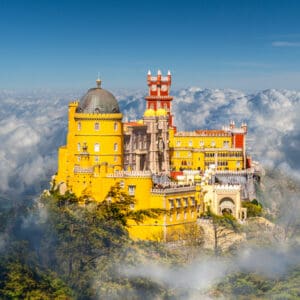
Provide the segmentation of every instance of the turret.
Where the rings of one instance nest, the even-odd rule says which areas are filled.
[[[157,81],[160,82],[161,80],[161,72],[162,71],[158,70],[157,75]]]
[[[169,126],[173,127],[173,117],[171,113],[171,102],[173,99],[173,97],[169,95],[171,83],[171,73],[172,72],[168,71],[167,76],[162,76],[162,72],[158,69],[157,76],[152,76],[150,71],[148,71],[147,78],[147,83],[149,87],[149,93],[146,98],[147,104],[146,109],[151,109],[155,111],[155,112],[159,109],[163,109],[167,111],[168,117],[168,122]]]
[[[232,119],[230,122],[230,129],[234,129],[235,127],[235,123]]]
[[[148,70],[147,78],[147,82],[148,86],[150,85],[151,81],[151,72],[152,71]]]
[[[243,122],[241,126],[241,128],[245,131],[243,132],[247,133],[247,124]]]
[[[169,84],[170,86],[171,84],[171,73],[169,69],[167,75],[167,76]]]

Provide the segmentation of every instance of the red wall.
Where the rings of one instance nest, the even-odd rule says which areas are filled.
[[[244,144],[244,134],[235,134],[234,137],[235,145],[233,145],[237,148],[243,148]]]

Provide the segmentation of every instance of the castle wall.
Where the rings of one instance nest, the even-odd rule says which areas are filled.
[[[228,212],[238,219],[247,212],[241,208],[241,199],[250,198],[254,190],[253,174],[246,172],[242,174],[237,171],[246,169],[246,151],[245,147],[247,128],[244,123],[239,129],[231,122],[229,127],[218,130],[198,130],[191,132],[177,132],[171,112],[171,103],[173,99],[169,94],[171,82],[171,74],[165,77],[158,73],[155,77],[148,74],[149,95],[146,97],[147,109],[142,120],[122,124],[122,113],[114,113],[83,113],[78,110],[78,102],[69,103],[68,132],[66,145],[59,148],[58,159],[58,171],[54,178],[56,184],[62,193],[69,189],[79,197],[87,197],[96,201],[110,200],[106,196],[113,185],[119,185],[122,191],[134,197],[136,201],[131,210],[163,209],[163,213],[156,218],[147,218],[141,223],[130,222],[129,233],[133,239],[148,239],[164,241],[180,238],[187,224],[195,224],[199,216],[210,208],[213,213],[220,215]],[[173,182],[168,177],[171,171],[187,170],[181,181]],[[158,183],[154,180],[159,177],[165,179]],[[214,164],[214,169],[209,167]]]

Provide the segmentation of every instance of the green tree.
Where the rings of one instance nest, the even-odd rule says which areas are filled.
[[[134,197],[129,195],[122,190],[118,183],[114,187],[113,185],[107,195],[106,200],[99,204],[106,220],[112,220],[115,222],[120,222],[123,226],[128,227],[128,220],[132,220],[138,223],[143,222],[145,218],[157,218],[161,214],[165,212],[165,210],[152,208],[153,209],[135,210],[132,208],[136,205],[136,201]]]
[[[208,215],[211,219],[212,226],[213,230],[214,248],[214,252],[215,256],[217,256],[221,254],[224,245],[228,239],[232,238],[232,235],[237,233],[240,231],[240,227],[236,220],[231,214],[227,214],[220,216],[213,213],[209,210],[208,211]]]
[[[1,280],[2,284],[0,291],[1,298],[12,299],[39,299],[43,300],[52,299],[62,299],[60,300],[72,299],[72,292],[61,280],[57,278],[57,275],[50,272],[44,272],[35,267],[31,267],[18,261],[12,261],[14,262],[9,262],[4,266],[2,266],[2,276]]]
[[[250,217],[255,217],[262,216],[263,214],[263,209],[261,204],[255,199],[250,202],[246,201],[244,201],[242,202],[242,206],[246,208],[247,208],[247,216]]]
[[[101,262],[101,269],[109,268],[110,260],[117,256],[122,256],[120,252],[122,248],[126,248],[130,242],[127,229],[129,219],[133,220],[137,222],[141,222],[147,217],[156,217],[164,211],[158,209],[144,210],[133,210],[132,207],[135,203],[135,199],[122,191],[118,184],[110,189],[105,200],[101,202],[96,202],[89,198],[81,199],[77,198],[74,194],[68,192],[64,195],[60,195],[57,190],[52,190],[50,194],[42,197],[41,202],[49,215],[45,222],[47,234],[44,239],[43,250],[43,263],[47,265],[53,265],[55,271],[62,275],[65,280],[69,283],[71,287],[79,292],[79,299],[82,291],[84,291],[81,297],[93,297],[96,292],[91,285],[93,278],[96,274],[96,270]],[[107,270],[106,275],[104,275],[109,277],[111,270]]]

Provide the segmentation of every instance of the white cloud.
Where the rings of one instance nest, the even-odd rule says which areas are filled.
[[[67,123],[67,102],[74,97],[70,94],[66,95],[60,95],[66,100],[58,100],[59,96],[55,94],[35,93],[18,93],[14,92],[0,91],[0,100],[2,104],[2,108],[0,114],[0,141],[1,145],[0,152],[0,193],[6,192],[5,197],[21,198],[24,193],[39,193],[41,188],[41,184],[49,181],[51,174],[55,172],[56,166],[56,150],[58,146],[64,142],[65,127]]]
[[[237,125],[244,121],[248,122],[249,132],[249,144],[256,159],[261,161],[268,166],[276,167],[284,165],[300,175],[299,151],[300,135],[300,92],[285,90],[267,90],[249,95],[239,91],[228,89],[205,89],[198,87],[193,87],[173,92],[173,112],[178,130],[192,130],[202,128],[220,128],[228,123],[231,119],[235,120]],[[2,104],[2,109],[0,113],[0,166],[2,171],[0,175],[0,190],[20,194],[34,186],[37,192],[42,182],[47,182],[56,170],[57,149],[59,145],[64,144],[67,127],[67,106],[69,101],[79,97],[71,93],[59,94],[50,92],[44,93],[21,93],[0,91],[0,100]],[[144,98],[146,91],[117,91],[115,94],[119,101],[125,119],[136,119],[142,117],[146,102]]]
[[[174,91],[173,111],[178,130],[190,130],[202,128],[220,128],[228,123],[233,118],[238,126],[243,120],[249,124],[249,143],[256,158],[264,164],[273,168],[278,167],[291,175],[300,177],[299,151],[300,147],[300,92],[285,90],[267,90],[248,95],[240,91],[231,90],[207,89],[196,87]],[[2,106],[0,113],[0,193],[12,198],[22,198],[25,193],[39,194],[43,188],[41,183],[47,183],[56,170],[57,147],[65,143],[67,120],[67,103],[76,97],[72,94],[66,94],[58,95],[54,93],[26,94],[9,93],[0,91],[0,99]],[[138,265],[134,268],[124,268],[123,272],[130,277],[145,276],[158,283],[164,282],[175,288],[190,286],[198,290],[207,288],[219,280],[229,272],[244,270],[270,276],[283,273],[292,263],[299,263],[299,256],[292,251],[276,247],[276,250],[252,249],[241,251],[239,256],[228,262],[220,260],[211,260],[196,262],[184,269],[174,269],[167,265],[158,265],[153,262]],[[144,92],[124,92],[118,91],[116,95],[119,100],[122,111],[130,119],[140,118],[145,108]],[[0,235],[0,249],[5,246],[5,237]],[[299,204],[292,209],[299,215]],[[283,197],[281,201],[285,204],[287,199]],[[189,295],[191,300],[194,295]]]
[[[282,41],[274,41],[273,43],[272,41],[272,46],[275,47],[300,47],[300,42],[296,42]]]

